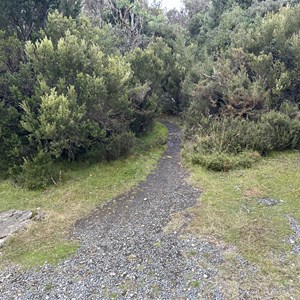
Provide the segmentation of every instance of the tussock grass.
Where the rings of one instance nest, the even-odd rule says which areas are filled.
[[[264,295],[275,295],[283,299],[291,296],[300,295],[300,257],[292,254],[290,245],[285,242],[286,238],[293,234],[286,216],[291,214],[300,224],[300,152],[272,153],[269,157],[264,158],[250,169],[236,170],[220,173],[209,171],[197,165],[188,164],[192,174],[191,181],[204,190],[200,200],[200,205],[190,210],[193,216],[193,220],[187,230],[196,235],[225,243],[233,247],[234,251],[258,267],[259,271],[254,277],[248,273],[243,279],[239,279],[239,267],[237,254],[229,254],[226,262],[222,267],[220,280],[229,284],[229,297],[235,297],[239,287],[244,286],[256,291],[255,295],[258,297]],[[268,206],[258,203],[258,199],[267,197],[283,201],[273,206]]]
[[[50,187],[45,190],[33,191],[27,190],[14,186],[8,181],[0,181],[0,211],[11,209],[31,210],[35,212],[45,212],[45,218],[41,221],[32,222],[31,226],[26,230],[14,236],[6,246],[1,249],[0,266],[4,266],[10,263],[16,263],[22,266],[32,266],[42,264],[46,262],[55,263],[76,251],[78,244],[68,239],[69,230],[74,222],[90,213],[95,207],[127,191],[146,178],[156,165],[164,150],[163,144],[166,142],[168,134],[166,127],[160,123],[156,123],[152,131],[140,139],[139,143],[143,145],[144,151],[135,154],[112,162],[106,162],[89,165],[85,163],[72,163],[63,171],[63,177],[68,179],[58,185]]]

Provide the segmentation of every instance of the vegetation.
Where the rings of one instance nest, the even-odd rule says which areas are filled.
[[[45,233],[50,251],[60,257],[73,251],[75,246],[64,240],[69,225],[96,205],[122,192],[144,177],[147,169],[152,167],[160,152],[155,147],[165,140],[162,128],[154,124],[154,119],[162,113],[181,115],[184,131],[184,155],[196,179],[204,187],[203,203],[193,226],[193,231],[211,235],[237,245],[243,255],[271,268],[281,279],[299,263],[285,268],[279,260],[280,252],[290,250],[281,240],[289,233],[288,222],[283,216],[290,213],[299,220],[295,183],[297,179],[298,153],[300,146],[300,0],[185,0],[182,11],[173,10],[165,12],[157,5],[150,5],[144,0],[85,0],[27,0],[21,1],[3,0],[0,4],[0,176],[1,210],[17,208],[47,211],[48,218],[39,226],[33,225],[22,242],[17,236],[8,249],[14,249],[9,257],[5,254],[4,259],[32,264],[46,260],[54,261],[41,242],[41,231]],[[269,208],[260,207],[255,201],[259,196],[283,199],[284,204]],[[260,250],[270,253],[272,247],[276,267],[270,266]],[[61,220],[67,218],[69,222],[58,229]],[[116,185],[114,194],[107,192],[112,185]],[[143,153],[150,147],[153,156]],[[274,155],[274,151],[292,151]]]
[[[76,13],[80,6],[78,1],[66,1],[72,10],[66,10],[65,1],[43,1],[44,7],[27,0],[15,10],[16,2],[10,2],[1,13],[0,32],[0,116],[0,177],[11,178],[21,186],[33,188],[39,188],[57,180],[57,176],[51,166],[52,163],[67,161],[81,161],[92,154],[98,161],[112,160],[128,154],[133,148],[137,138],[151,128],[154,119],[162,109],[172,111],[177,110],[180,105],[178,99],[180,82],[184,73],[180,64],[185,58],[177,57],[175,38],[163,39],[153,26],[153,17],[167,26],[165,21],[160,21],[163,12],[154,9],[152,17],[151,10],[146,4],[141,8],[145,16],[143,20],[138,8],[128,7],[129,3],[118,3],[121,14],[123,8],[130,8],[129,15],[115,15],[112,7],[106,7],[108,14],[101,16],[103,22],[95,26],[96,16],[92,17],[92,6],[101,4],[87,2],[81,14]],[[127,31],[128,18],[135,18],[131,26],[140,28],[130,34],[135,35],[133,42]],[[27,182],[28,172],[33,169],[36,178],[44,178],[42,183]],[[18,35],[12,34],[17,29]]]
[[[126,158],[120,159],[113,162],[102,162],[89,164],[85,162],[76,162],[60,165],[61,174],[64,178],[53,186],[43,190],[27,190],[13,185],[8,181],[0,181],[0,211],[16,208],[26,210],[32,210],[36,214],[40,213],[44,214],[44,218],[40,221],[33,222],[28,230],[12,238],[0,257],[0,266],[13,262],[26,266],[40,265],[46,262],[54,263],[74,252],[78,247],[77,243],[68,239],[69,231],[74,222],[90,213],[95,207],[127,191],[145,178],[154,168],[164,149],[163,145],[166,141],[168,133],[166,127],[159,123],[155,123],[154,130],[138,140],[136,147],[140,151]],[[145,150],[140,152],[141,147]]]
[[[223,10],[218,20],[212,19],[212,15],[217,6],[200,17],[199,13],[194,16],[190,26],[190,32],[199,43],[198,47],[200,55],[198,62],[188,75],[183,85],[188,101],[188,107],[185,114],[186,118],[186,136],[191,143],[190,148],[196,156],[201,156],[198,162],[205,166],[211,167],[207,160],[212,159],[212,154],[222,160],[225,155],[235,155],[244,151],[257,151],[264,156],[272,150],[299,149],[299,125],[298,46],[296,46],[299,33],[299,20],[300,6],[291,4],[283,8],[284,1],[270,3],[270,1],[251,1],[240,3],[234,3]],[[217,168],[221,170],[226,168]]]
[[[300,6],[294,1],[186,1],[182,12],[171,11],[164,15],[161,9],[141,1],[84,1],[45,0],[41,2],[23,1],[21,6],[14,1],[4,1],[0,16],[0,116],[0,175],[4,178],[10,178],[22,186],[33,188],[43,187],[58,179],[52,164],[65,161],[81,161],[91,154],[99,161],[111,160],[128,154],[134,146],[136,139],[150,128],[155,117],[161,112],[182,113],[184,117],[186,140],[195,162],[215,170],[222,170],[251,165],[252,161],[247,153],[254,152],[250,156],[264,155],[275,150],[296,149],[300,148],[299,83],[300,56],[299,51],[299,22]],[[43,178],[43,183],[35,183],[27,177]],[[235,154],[239,161],[230,163]],[[214,160],[221,161],[220,166],[215,166]]]
[[[192,164],[188,165],[192,172],[192,182],[203,189],[199,206],[192,208],[189,212],[193,215],[193,219],[188,229],[190,233],[218,242],[222,241],[229,245],[237,247],[225,253],[226,261],[219,278],[227,287],[228,298],[235,298],[238,294],[238,290],[234,282],[239,282],[239,285],[252,291],[252,296],[260,298],[261,296],[280,297],[287,298],[299,295],[299,279],[296,275],[299,269],[300,263],[299,258],[292,254],[291,245],[286,242],[294,233],[291,228],[287,216],[293,216],[296,220],[300,220],[299,207],[299,192],[300,182],[299,165],[300,159],[299,152],[290,152],[285,153],[273,152],[269,157],[261,159],[260,163],[247,170],[233,170],[229,172],[216,173]],[[254,277],[248,273],[240,282],[239,275],[239,254],[256,265],[259,271]],[[259,199],[270,198],[276,200],[277,204],[269,206],[259,202]]]

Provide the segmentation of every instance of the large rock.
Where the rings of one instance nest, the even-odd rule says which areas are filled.
[[[15,210],[10,210],[8,211],[0,212],[0,248],[4,244],[7,239],[14,233],[27,226],[31,219],[33,215],[34,214],[30,211],[26,210],[27,211]]]

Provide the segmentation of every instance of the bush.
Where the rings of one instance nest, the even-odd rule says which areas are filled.
[[[224,171],[226,172],[232,169],[243,168],[250,168],[253,164],[255,162],[259,160],[261,156],[258,152],[243,152],[237,155],[224,153],[200,154],[194,154],[192,157],[192,161],[194,164],[198,164],[210,170],[215,171]]]
[[[33,189],[41,189],[46,187],[51,184],[59,182],[60,175],[59,171],[55,168],[54,163],[49,153],[47,153],[40,151],[36,156],[31,159],[24,159],[24,163],[21,167],[21,173],[17,177],[17,182],[21,185],[26,188]]]
[[[117,158],[121,156],[125,156],[128,155],[135,144],[135,139],[136,141],[135,135],[131,132],[126,132],[116,135],[112,136],[109,143],[107,147],[107,158],[108,160],[112,160]]]
[[[257,120],[250,120],[236,117],[210,118],[200,117],[201,122],[196,131],[194,140],[190,148],[192,155],[192,162],[199,164],[209,169],[217,171],[225,171],[239,167],[250,167],[257,157],[257,153],[265,154],[271,151],[278,151],[290,149],[300,149],[300,121],[297,115],[292,116],[280,111],[271,111],[264,114]]]
[[[235,117],[226,117],[222,118],[203,118],[196,135],[195,142],[193,146],[194,151],[207,154],[218,153],[228,153],[237,154],[246,150],[253,150],[261,152],[267,151],[271,147],[269,139],[266,135],[269,129],[267,124],[257,122]]]
[[[271,146],[271,150],[276,150],[280,151],[288,149],[292,149],[299,148],[300,140],[300,121],[297,119],[293,119],[284,113],[275,111],[272,111],[262,116],[261,123],[268,124],[270,131],[267,133],[269,136]]]
[[[300,146],[300,121],[297,117],[293,118],[282,112],[273,111],[264,114],[257,120],[251,120],[235,117],[211,118],[200,118],[201,121],[196,132],[194,140],[193,151],[200,153],[221,153],[221,152],[237,154],[246,150],[258,151],[262,153],[278,150],[294,149]]]

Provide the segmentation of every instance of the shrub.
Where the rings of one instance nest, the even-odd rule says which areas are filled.
[[[135,135],[131,132],[125,132],[117,135],[113,135],[110,139],[110,141],[106,148],[107,150],[107,158],[108,160],[112,160],[117,158],[121,156],[125,156],[129,154],[135,143]]]
[[[5,177],[9,174],[9,169],[20,163],[22,161],[23,147],[22,142],[20,138],[19,113],[15,108],[11,107],[5,107],[4,102],[0,101],[0,177]]]
[[[242,152],[236,155],[224,153],[200,154],[194,154],[192,157],[192,161],[194,164],[198,164],[210,170],[215,171],[222,171],[226,172],[232,169],[243,168],[248,168],[252,166],[254,162],[258,161],[260,158],[260,154],[257,152],[250,152]]]
[[[299,120],[290,118],[289,116],[281,112],[272,111],[262,116],[261,123],[268,124],[270,131],[264,134],[269,136],[271,146],[271,150],[277,150],[282,151],[280,150],[293,149],[299,147],[300,141],[300,124]]]
[[[201,122],[198,126],[194,140],[191,144],[192,162],[199,164],[209,169],[217,171],[225,171],[239,167],[250,167],[257,157],[257,153],[265,154],[271,151],[276,151],[290,149],[300,149],[300,121],[297,115],[289,115],[283,112],[275,111],[271,111],[264,114],[257,120],[250,120],[236,117],[210,118],[200,117]]]
[[[193,147],[195,152],[208,153],[221,153],[221,152],[237,154],[248,149],[263,152],[270,148],[270,144],[269,139],[265,137],[265,132],[267,132],[266,124],[259,123],[241,118],[233,117],[226,117],[222,118],[211,118],[203,119],[202,122],[197,132],[195,142]]]
[[[21,167],[21,172],[16,178],[18,183],[24,187],[31,189],[40,189],[44,188],[49,185],[58,182],[60,177],[59,171],[56,169],[53,161],[49,153],[44,153],[46,152],[39,151],[36,156],[30,159],[24,159],[24,163]]]

